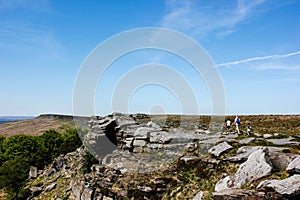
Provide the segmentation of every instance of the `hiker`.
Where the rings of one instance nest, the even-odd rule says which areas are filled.
[[[229,119],[227,119],[226,124],[227,131],[229,131],[230,130],[231,122]]]
[[[252,126],[251,128],[250,123],[248,123],[246,130],[248,137],[251,133],[251,132]]]
[[[240,118],[237,116],[236,116],[235,120],[236,128],[237,131],[239,135],[240,133],[239,129],[240,123]]]

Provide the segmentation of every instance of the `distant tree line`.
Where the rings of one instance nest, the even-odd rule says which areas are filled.
[[[28,191],[25,191],[23,187],[29,175],[30,166],[34,166],[39,169],[43,169],[47,165],[51,163],[55,158],[62,154],[66,154],[75,150],[82,145],[82,143],[76,129],[70,129],[62,133],[60,133],[54,130],[45,131],[41,136],[17,135],[7,138],[0,136],[0,189],[3,189],[7,194],[7,199],[26,199]]]

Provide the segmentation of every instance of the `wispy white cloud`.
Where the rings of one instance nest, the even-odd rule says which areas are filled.
[[[167,11],[161,21],[161,26],[174,29],[185,32],[194,33],[201,36],[205,36],[215,30],[217,35],[225,35],[234,32],[235,26],[241,22],[245,20],[254,12],[257,7],[266,0],[239,0],[233,3],[228,1],[221,3],[218,1],[213,2],[211,1],[199,1],[187,0],[183,1],[179,0],[166,0]]]
[[[279,54],[263,56],[248,58],[240,60],[230,62],[222,63],[215,65],[218,67],[225,67],[223,66],[230,67],[236,65],[248,63],[255,61],[269,60],[272,59],[283,58],[287,58],[292,56],[299,55],[300,53],[300,51],[295,51],[297,52],[293,52],[286,54]],[[268,64],[270,70],[271,68],[276,69],[276,68],[278,69],[283,68],[275,65]],[[268,69],[267,65],[265,65],[266,67],[264,69]],[[264,68],[260,68],[262,69]]]

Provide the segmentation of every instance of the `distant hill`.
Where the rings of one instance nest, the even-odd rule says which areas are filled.
[[[34,118],[33,116],[0,116],[0,124],[3,123],[18,121],[27,119]]]
[[[74,128],[75,126],[73,120],[73,116],[67,115],[61,115],[45,114],[34,118],[30,118],[26,117],[22,119],[20,117],[15,118],[13,117],[9,119],[4,117],[2,119],[7,123],[1,123],[0,126],[0,135],[2,135],[6,137],[9,137],[17,134],[36,135],[40,135],[44,132],[48,130],[53,129],[57,131],[63,131],[70,128]],[[12,121],[10,122],[6,122],[10,120]],[[0,120],[1,122],[1,117]]]

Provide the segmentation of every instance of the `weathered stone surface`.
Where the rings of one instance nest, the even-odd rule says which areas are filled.
[[[155,131],[155,129],[151,127],[139,127],[139,129],[138,127],[134,133],[134,136],[136,139],[145,140],[150,137],[150,132]]]
[[[150,133],[150,142],[153,143],[160,143],[162,144],[170,142],[171,140],[170,134],[166,132],[161,131],[159,132],[154,132]]]
[[[294,196],[296,195],[300,195],[300,175],[294,175],[290,177],[282,180],[266,180],[261,182],[257,187],[257,189],[264,188],[270,188],[274,189],[277,193],[284,195]]]
[[[133,150],[134,153],[143,153],[144,151],[143,147],[135,147]]]
[[[202,200],[203,196],[203,191],[199,191],[193,198],[193,200]]]
[[[264,133],[263,138],[267,139],[273,137],[273,135],[271,134],[265,134]]]
[[[133,146],[136,147],[143,147],[147,145],[145,144],[147,144],[145,140],[141,140],[135,139],[133,142]]]
[[[223,153],[230,149],[234,148],[226,142],[223,142],[209,149],[208,151],[210,154],[214,154],[213,155],[218,157],[219,156]]]
[[[66,161],[63,155],[58,156],[60,157],[55,158],[55,159],[52,165],[54,169],[55,168],[57,170],[59,170],[63,168],[66,162]]]
[[[125,142],[125,146],[128,148],[132,148],[133,144],[133,142],[134,138],[126,138]]]
[[[70,181],[70,186],[72,191],[71,192],[70,198],[72,199],[76,199],[76,200],[81,198],[81,193],[83,189],[83,182],[82,182],[78,179],[74,179]]]
[[[289,145],[294,146],[299,144],[299,142],[295,141],[291,141],[295,139],[296,138],[290,137],[289,138],[279,139],[268,139],[267,141],[272,143],[276,145]]]
[[[38,171],[36,167],[32,166],[30,168],[29,174],[29,178],[36,178],[38,175]]]
[[[226,176],[226,177],[218,181],[215,186],[215,191],[217,192],[231,188],[235,187],[233,186],[235,185],[232,185],[234,181],[234,176],[230,177],[232,176]]]
[[[272,167],[268,156],[268,149],[266,148],[261,148],[250,154],[250,155],[247,160],[247,161],[240,165],[240,166],[238,170],[235,175],[225,177],[218,182],[215,187],[215,191],[220,191],[225,189],[234,188],[239,188],[245,184],[245,183],[249,183],[260,178],[270,175],[272,171]]]
[[[50,191],[54,189],[56,187],[56,183],[53,183],[49,185],[45,188],[46,191]]]
[[[243,146],[239,148],[237,152],[238,153],[248,153],[250,154],[255,151],[259,149],[263,148],[263,146]],[[286,150],[289,150],[289,148],[281,147],[276,147],[268,146],[267,148],[269,149],[269,153],[276,152],[274,151],[278,152]]]
[[[147,124],[147,126],[151,127],[158,131],[162,130],[161,129],[159,125],[151,121],[150,120]]]
[[[260,192],[253,190],[235,189],[226,189],[218,192],[214,192],[212,195],[213,199],[216,200],[241,200],[239,199],[246,200],[265,200],[264,195],[265,197],[265,193],[264,192]]]
[[[81,199],[79,200],[92,200],[93,198],[94,190],[93,190],[90,188],[84,188],[84,189],[81,195]]]
[[[252,137],[249,138],[246,138],[239,141],[240,144],[247,144],[252,142],[256,139]]]
[[[286,172],[293,173],[300,173],[300,156],[298,156],[292,160],[289,164],[286,169],[288,171]]]

